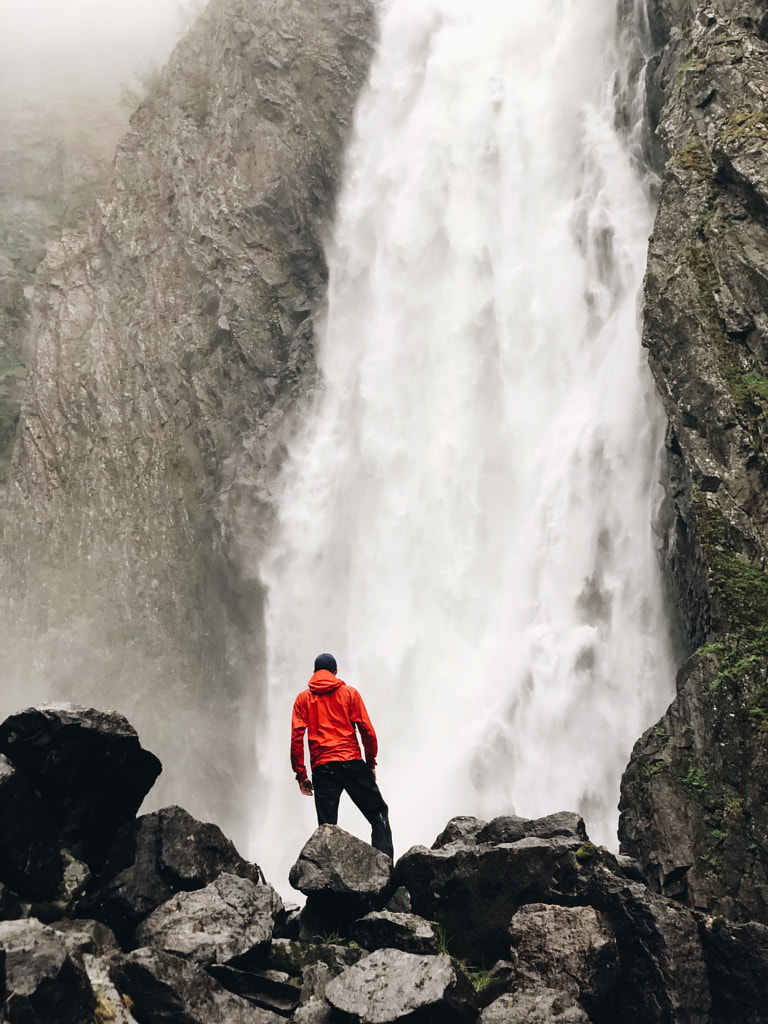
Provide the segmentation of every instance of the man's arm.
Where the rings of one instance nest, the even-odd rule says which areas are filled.
[[[376,734],[362,699],[356,690],[353,699],[351,720],[360,733],[366,762],[375,775],[376,761],[378,746]]]
[[[295,700],[292,717],[291,740],[290,752],[291,762],[300,790],[304,795],[311,796],[313,792],[312,784],[308,777],[304,761],[304,736],[306,729],[306,710],[300,696]]]

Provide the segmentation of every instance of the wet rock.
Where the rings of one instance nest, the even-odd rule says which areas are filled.
[[[415,954],[436,954],[438,950],[438,942],[433,927],[430,922],[413,914],[381,911],[371,913],[352,923],[349,929],[350,938],[364,948],[371,951],[384,948],[392,948]]]
[[[617,871],[613,857],[600,851],[595,857],[580,866],[579,874],[567,892],[563,891],[558,902],[593,907],[607,922],[615,937],[621,967],[616,1018],[628,1024],[656,1021],[684,1021],[688,1024],[708,1024],[711,1007],[710,991],[703,951],[695,918],[678,903],[655,894],[644,885],[627,879]]]
[[[383,905],[386,900],[393,866],[387,856],[356,837],[333,825],[323,825],[318,827],[303,848],[289,875],[290,884],[309,897],[307,904],[338,917],[355,916]]]
[[[63,877],[64,865],[53,830],[44,806],[29,784],[7,758],[0,754],[0,813],[4,825],[0,833],[0,879],[13,890],[32,899],[45,899],[53,896]]]
[[[419,956],[392,949],[376,951],[331,981],[326,990],[326,998],[333,1007],[358,1024],[388,1024],[395,1021],[415,1019],[440,1021],[446,1024],[470,1019],[474,1016],[473,991],[468,980],[447,955]]]
[[[730,0],[707,5],[689,0],[653,0],[653,18],[662,50],[651,68],[652,107],[664,156],[654,229],[650,239],[644,291],[643,341],[668,420],[664,471],[665,499],[661,514],[662,562],[679,618],[681,657],[690,657],[677,677],[677,695],[668,713],[637,743],[622,784],[621,847],[642,863],[649,884],[688,905],[737,919],[767,921],[768,812],[766,808],[766,623],[768,616],[768,470],[765,383],[768,379],[768,229],[764,151],[768,134],[768,45],[760,29],[765,13],[760,4]]]
[[[520,989],[546,988],[567,994],[573,1002],[582,1006],[593,1021],[610,1023],[616,1020],[616,999],[620,973],[616,939],[605,918],[591,907],[565,907],[541,904],[529,904],[517,911],[511,922],[510,935]]]
[[[255,1006],[247,1000],[228,991],[199,965],[171,954],[144,948],[118,958],[111,964],[110,975],[118,991],[128,996],[132,1006],[132,1013],[140,1024],[250,1024],[281,1024],[283,1018],[272,1012]]]
[[[196,891],[178,893],[152,912],[136,929],[134,940],[135,946],[149,946],[180,955],[205,965],[230,962],[235,967],[245,967],[259,963],[266,955],[272,937],[274,920],[283,904],[271,886],[254,884],[251,880],[224,873],[207,886]]]
[[[302,996],[298,987],[289,982],[289,976],[278,972],[244,970],[225,964],[212,964],[207,968],[209,973],[229,991],[246,999],[254,1005],[274,1012],[284,1017],[290,1016],[297,1007]]]
[[[451,952],[478,964],[492,964],[509,955],[509,925],[514,913],[523,903],[546,900],[551,889],[567,890],[578,872],[578,863],[575,854],[582,844],[577,838],[559,837],[552,839],[525,838],[513,844],[468,846],[449,846],[436,850],[414,847],[397,862],[393,882],[406,887],[410,893],[414,912],[427,920],[438,921],[443,929]]]
[[[85,971],[71,959],[62,936],[34,919],[0,923],[0,956],[4,961],[4,980],[5,1020],[10,1024],[93,1024],[95,1000]]]
[[[66,847],[74,857],[92,866],[100,866],[120,826],[133,819],[145,796],[161,772],[161,764],[155,756],[142,748],[135,731],[124,717],[118,713],[70,704],[46,704],[27,709],[6,719],[0,726],[0,750],[40,798],[60,847]]]
[[[733,924],[721,918],[701,917],[700,932],[712,990],[712,1010],[713,1024],[764,1024],[768,1002],[768,927],[759,923]]]
[[[257,882],[262,878],[258,866],[244,860],[216,825],[198,821],[181,808],[170,807],[141,817],[121,830],[112,846],[103,870],[89,887],[86,896],[78,905],[78,916],[95,918],[111,927],[123,945],[128,943],[136,926],[150,913],[178,892],[200,890],[225,872]]]

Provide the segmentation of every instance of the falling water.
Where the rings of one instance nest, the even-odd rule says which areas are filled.
[[[429,844],[448,818],[457,814],[538,816],[565,808],[584,813],[592,839],[615,846],[619,781],[633,743],[669,700],[674,675],[652,528],[663,420],[640,346],[637,305],[652,214],[648,193],[630,155],[633,127],[617,133],[616,96],[626,105],[628,51],[617,35],[615,0],[392,0],[381,7],[380,45],[357,116],[331,251],[327,322],[319,354],[323,385],[306,411],[279,486],[279,527],[261,574],[268,587],[268,708],[258,741],[261,770],[253,851],[278,886],[314,824],[311,802],[299,796],[287,759],[291,703],[310,675],[315,654],[326,649],[337,655],[340,676],[360,690],[380,736],[380,786],[390,805],[397,856],[413,843]],[[367,839],[366,824],[353,808],[339,822]]]

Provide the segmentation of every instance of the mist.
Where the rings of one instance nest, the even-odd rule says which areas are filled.
[[[119,96],[121,87],[129,85],[153,67],[164,63],[175,45],[205,6],[205,0],[65,0],[5,0],[0,6],[0,98],[6,102],[15,97],[35,97],[99,91],[104,99]]]

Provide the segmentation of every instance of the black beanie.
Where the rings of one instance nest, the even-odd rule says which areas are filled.
[[[314,668],[315,672],[322,670],[326,670],[329,671],[335,675],[337,670],[337,664],[335,659],[330,653],[324,653],[317,656],[314,663]]]

